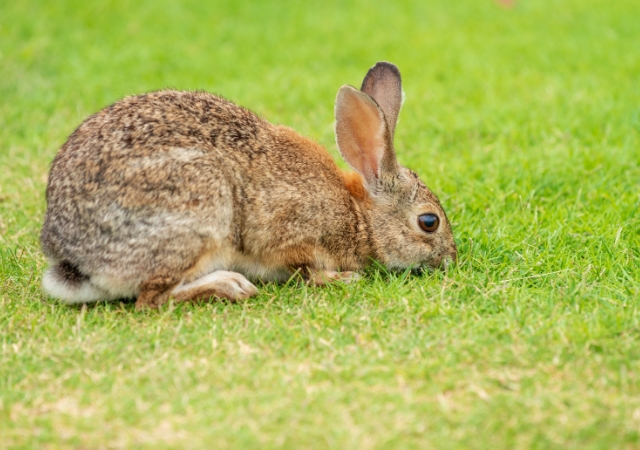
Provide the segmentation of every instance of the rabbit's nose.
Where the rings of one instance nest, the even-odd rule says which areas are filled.
[[[451,252],[444,257],[442,263],[442,268],[446,271],[455,264],[457,257],[457,250],[454,248]]]
[[[458,255],[457,247],[454,242],[449,249],[448,255],[444,257],[446,258],[445,259],[449,258],[451,262],[449,263],[455,263],[457,259],[457,253]]]

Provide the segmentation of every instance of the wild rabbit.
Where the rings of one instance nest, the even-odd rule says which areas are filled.
[[[177,302],[214,297],[238,300],[254,296],[258,289],[247,279],[286,280],[297,271],[310,282],[320,284],[330,280],[350,281],[373,259],[394,270],[415,267],[435,268],[456,258],[456,249],[449,222],[435,195],[420,180],[417,175],[397,162],[392,139],[402,101],[401,75],[395,65],[381,61],[369,70],[359,91],[347,84],[339,90],[335,105],[335,134],[340,153],[355,172],[343,173],[323,147],[287,127],[273,125],[253,113],[222,98],[207,93],[166,90],[126,98],[87,118],[68,139],[52,162],[47,191],[48,204],[40,243],[51,265],[43,276],[43,288],[49,295],[70,303],[137,297],[136,308],[158,307],[172,298]]]

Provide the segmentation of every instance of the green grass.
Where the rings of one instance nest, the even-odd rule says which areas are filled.
[[[0,11],[0,447],[17,448],[562,448],[640,448],[640,28],[637,0],[521,0],[511,9],[489,0],[389,2],[371,1],[276,2],[124,1],[85,2],[3,1]],[[334,95],[343,83],[358,85],[367,69],[378,60],[393,60],[401,69],[407,97],[395,136],[400,161],[417,171],[439,197],[451,218],[461,257],[455,270],[419,278],[390,275],[374,270],[355,285],[320,288],[268,285],[248,303],[169,306],[157,312],[135,313],[131,304],[101,304],[87,308],[68,307],[43,297],[39,286],[45,263],[38,245],[48,167],[58,148],[83,118],[125,95],[168,87],[213,91],[320,141],[337,157],[332,130]]]

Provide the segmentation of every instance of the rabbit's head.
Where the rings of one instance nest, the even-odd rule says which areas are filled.
[[[368,218],[368,232],[376,259],[392,270],[411,268],[437,268],[456,260],[457,251],[448,219],[437,198],[418,177],[416,173],[400,165],[397,161],[393,143],[394,132],[402,101],[401,77],[396,65],[381,61],[368,71],[360,90],[346,84],[338,92],[335,109],[336,119],[336,138],[339,150],[345,160],[362,178],[364,193],[362,201]]]

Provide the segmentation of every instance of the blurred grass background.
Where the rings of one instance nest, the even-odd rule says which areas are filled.
[[[486,0],[275,2],[117,1],[83,2],[4,1],[0,6],[0,340],[0,446],[101,448],[148,447],[375,448],[567,448],[637,448],[640,440],[639,332],[640,252],[640,26],[637,1],[521,0],[512,5]],[[401,68],[406,97],[395,139],[400,161],[417,171],[440,198],[453,223],[462,258],[453,273],[406,279],[373,271],[360,284],[323,289],[267,285],[260,296],[243,305],[209,304],[138,314],[128,305],[101,305],[80,311],[43,298],[39,286],[44,263],[38,244],[48,166],[65,139],[85,117],[124,96],[167,87],[212,91],[319,141],[337,158],[332,128],[334,95],[342,84],[359,85],[367,69],[378,60],[390,60]]]

